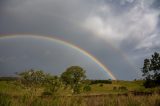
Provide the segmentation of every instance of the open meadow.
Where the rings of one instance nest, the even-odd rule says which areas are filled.
[[[10,81],[0,81],[0,106],[160,106],[160,89],[158,88],[147,89],[143,87],[143,81],[114,81],[113,80],[111,84],[97,83],[99,84],[91,84],[91,90],[86,92],[83,92],[79,94],[72,94],[70,90],[71,89],[66,89],[60,88],[54,95],[50,95],[47,91],[46,93],[45,90],[43,86],[34,88],[26,88],[22,85],[13,80]]]

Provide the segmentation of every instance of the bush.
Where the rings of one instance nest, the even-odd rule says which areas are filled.
[[[128,90],[127,87],[122,86],[117,89],[124,91]]]
[[[102,83],[98,86],[103,87],[103,84]]]
[[[152,80],[150,79],[146,79],[146,80],[143,84],[145,88],[152,88],[160,85],[159,82],[159,81]]]
[[[18,80],[18,77],[0,77],[0,81],[14,81]]]
[[[89,85],[85,85],[83,89],[83,91],[87,91],[85,92],[91,91],[91,87]]]
[[[113,87],[113,90],[117,90],[117,87]]]

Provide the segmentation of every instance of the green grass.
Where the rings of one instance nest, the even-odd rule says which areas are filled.
[[[143,81],[113,81],[112,84],[103,84],[103,86],[100,85],[102,84],[95,84],[91,85],[91,88],[92,90],[86,94],[90,93],[93,94],[109,94],[122,93],[126,93],[130,91],[141,91],[146,90],[143,86]],[[32,91],[32,89],[26,89],[22,86],[21,86],[14,81],[0,81],[0,92],[4,92],[7,93],[11,95],[23,95],[29,92],[30,91]],[[61,88],[58,93],[58,94],[67,95],[71,94],[71,91],[69,89],[63,90],[65,89]],[[36,89],[36,95],[40,95],[44,90],[43,88],[40,88]],[[121,90],[117,89],[120,87],[125,87],[128,89],[126,90]],[[118,90],[113,90],[114,87],[118,88],[116,89]],[[61,93],[62,92],[64,93]]]
[[[145,89],[143,85],[143,81],[113,81],[112,84],[103,84],[101,87],[101,84],[95,84],[91,85],[91,89],[93,89],[88,93],[96,93],[97,94],[101,93],[99,94],[106,93],[104,94],[110,93],[108,94],[123,93],[133,91],[148,91],[146,90],[151,91],[156,89],[158,88],[146,89]],[[23,86],[19,84],[14,81],[0,81],[0,92],[5,92],[12,95],[22,95],[28,93],[30,91],[32,91],[32,89],[25,89],[25,87],[23,87]],[[59,91],[59,93],[60,95],[62,91],[64,95],[72,94],[70,93],[72,92],[68,89],[64,90],[62,87]],[[36,90],[37,94],[35,95],[40,95],[44,90],[43,88],[39,88],[37,89]],[[117,89],[120,87],[126,87],[127,90],[121,90]],[[118,88],[116,89],[118,90],[114,90],[114,87]]]
[[[140,96],[135,96],[129,93],[131,91],[154,91],[159,90],[160,92],[160,88],[145,89],[143,86],[143,81],[113,81],[112,84],[102,84],[104,85],[99,84],[95,84],[91,85],[92,90],[89,92],[82,93],[78,95],[71,95],[71,91],[68,89],[64,90],[62,87],[57,94],[59,96],[41,96],[41,95],[45,90],[43,87],[37,88],[35,92],[33,89],[27,89],[13,81],[0,81],[0,106],[160,106],[160,95],[156,94],[154,94],[150,96],[144,96],[146,95]],[[120,87],[125,87],[128,89],[126,90],[122,90],[118,89]],[[128,93],[128,96],[120,95],[119,96],[116,94],[122,94],[124,93]],[[115,87],[117,87],[117,90],[112,89]],[[101,94],[105,94],[106,95],[101,95]]]
[[[90,87],[92,87],[92,89],[91,93],[107,93],[111,94],[114,93],[112,94],[119,93],[126,93],[130,91],[134,91],[137,90],[135,91],[145,89],[143,86],[143,81],[113,81],[112,84],[103,84],[103,86],[100,86],[100,84],[94,84]],[[128,89],[126,90],[119,90],[118,88],[120,87],[125,87]],[[114,88],[115,86],[117,89],[117,90],[113,90]]]
[[[9,94],[12,95],[20,95],[25,93],[23,92],[27,92],[23,90],[22,87],[17,84],[13,81],[0,81],[0,92],[4,92]]]
[[[14,81],[0,81],[0,91],[1,93],[5,93],[10,95],[13,96],[21,96],[29,93],[32,92],[32,91],[31,87],[30,89],[27,89],[23,86]],[[41,92],[43,92],[43,88],[38,88],[34,95],[38,95],[36,96],[41,95]]]
[[[160,95],[144,96],[135,96],[131,95],[127,96],[118,96],[118,97],[115,95],[108,96],[110,95],[104,96],[95,96],[85,97],[81,96],[59,97],[55,97],[49,96],[51,97],[45,97],[41,98],[41,97],[27,95],[21,96],[17,98],[14,98],[4,94],[0,94],[0,106],[159,106],[160,104]]]

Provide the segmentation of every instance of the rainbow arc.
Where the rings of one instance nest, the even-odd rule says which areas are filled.
[[[37,35],[28,35],[30,36],[25,35],[27,36],[23,35],[24,36],[18,35],[9,35],[1,37],[0,38],[0,39],[15,38],[19,38],[19,37],[23,38],[21,37],[26,38],[24,37],[28,38],[26,37],[31,37],[35,39],[42,39],[54,42],[58,42],[59,43],[67,46],[72,48],[73,49],[77,50],[78,51],[88,57],[101,67],[111,78],[111,79],[116,80],[116,78],[111,71],[112,70],[108,70],[110,69],[106,67],[108,66],[106,66],[101,62],[94,56],[85,50],[71,43],[67,42],[67,41],[52,37],[41,36]]]

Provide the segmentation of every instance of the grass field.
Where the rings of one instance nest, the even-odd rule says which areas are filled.
[[[86,93],[97,94],[111,94],[122,93],[126,93],[130,91],[136,91],[134,90],[139,91],[146,90],[143,85],[143,81],[113,81],[112,84],[92,84],[91,87],[91,91],[90,91]],[[13,81],[0,81],[0,92],[5,92],[10,94],[11,95],[22,95],[28,92],[30,91],[25,89],[24,88],[22,85],[20,85]],[[70,92],[66,90],[65,91],[63,90],[58,91],[61,92],[65,92],[62,94],[66,93],[64,94],[69,94]],[[39,88],[38,91],[40,95],[43,91],[43,88]],[[118,89],[120,87],[124,87],[127,89],[123,90]],[[115,87],[116,89],[114,89]]]
[[[45,91],[42,87],[38,88],[35,92],[33,89],[27,89],[21,85],[17,84],[16,81],[0,81],[0,106],[160,106],[160,96],[159,94],[155,92],[151,95],[134,95],[129,92],[136,91],[145,91],[149,92],[158,91],[159,89],[160,88],[145,89],[143,86],[143,81],[113,81],[112,84],[95,84],[91,85],[91,91],[83,93],[76,95],[71,95],[71,92],[68,90],[60,89],[58,93],[54,96],[49,96],[43,95],[41,94]],[[128,95],[123,95],[123,94],[127,94]],[[124,88],[122,89],[119,88]]]
[[[112,84],[103,84],[101,87],[101,84],[98,84],[92,85],[92,91],[90,92],[94,93],[96,92],[99,93],[121,93],[135,90],[139,90],[144,89],[143,85],[143,81],[113,81]],[[117,89],[120,87],[126,87],[126,90],[121,90]],[[114,90],[112,89],[117,88]]]

